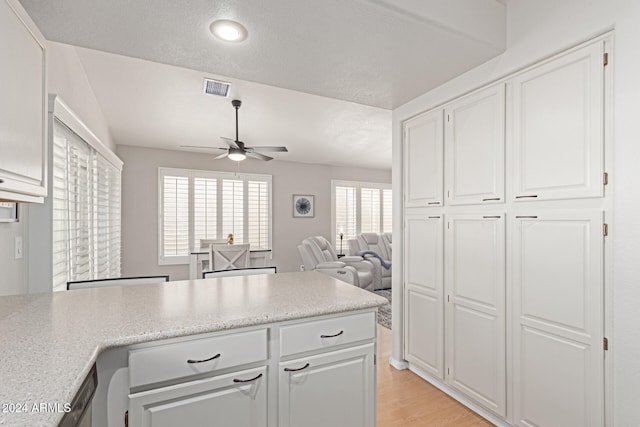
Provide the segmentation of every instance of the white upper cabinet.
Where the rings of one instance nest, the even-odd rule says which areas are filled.
[[[0,103],[0,199],[33,202],[42,202],[47,193],[46,154],[46,104],[45,69],[45,40],[17,0],[0,0],[0,92],[2,96]]]
[[[446,179],[445,183],[447,204],[454,205],[484,203],[504,203],[505,137],[505,95],[504,84],[500,84],[462,98],[445,108],[445,167]]]
[[[505,227],[504,214],[477,215],[473,214],[447,215],[447,227],[445,241],[445,290],[447,294],[446,322],[447,326],[446,343],[448,376],[447,382],[488,409],[502,416],[506,416],[506,360],[505,271]]]
[[[441,110],[426,113],[404,123],[404,179],[405,207],[436,206],[442,206],[443,202],[443,113]]]
[[[599,42],[572,52],[517,76],[511,82],[512,118],[513,154],[513,188],[515,200],[520,201],[599,197],[603,195],[604,151],[603,119],[604,115],[604,42]]]
[[[513,238],[513,304],[514,390],[515,424],[521,426],[595,427],[604,425],[603,327],[604,290],[603,285],[603,215],[601,210],[577,210],[564,212],[550,211],[532,212],[514,217]]]

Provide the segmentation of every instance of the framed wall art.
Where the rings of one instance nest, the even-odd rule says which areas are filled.
[[[293,217],[310,218],[314,217],[314,195],[293,195]]]

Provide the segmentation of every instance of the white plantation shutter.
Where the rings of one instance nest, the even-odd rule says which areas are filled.
[[[392,189],[383,189],[382,192],[383,197],[382,200],[382,214],[383,218],[382,223],[382,232],[392,232]]]
[[[366,232],[391,232],[392,208],[392,191],[389,184],[380,184],[332,180],[332,191],[333,203],[332,222],[335,233],[333,245],[339,245],[340,240],[339,235],[341,231],[344,233],[343,238],[345,242],[342,248],[347,248],[346,240],[354,239],[360,234]]]
[[[248,181],[248,243],[255,249],[269,249],[270,220],[269,185],[264,181]]]
[[[196,243],[201,239],[218,239],[224,237],[218,235],[217,224],[218,224],[217,215],[217,192],[218,180],[214,178],[194,178],[194,238]]]
[[[224,179],[222,181],[223,192],[222,197],[222,232],[224,237],[231,233],[234,237],[234,243],[240,244],[245,242],[244,223],[245,225],[244,212],[245,212],[244,205],[244,180]]]
[[[190,248],[198,248],[200,239],[225,239],[230,233],[234,235],[234,244],[250,243],[252,250],[271,248],[271,175],[244,174],[164,168],[159,168],[161,200],[160,209],[161,214],[160,243],[161,248],[159,263],[164,264],[178,264],[187,263]]]
[[[347,240],[356,238],[358,230],[357,229],[357,224],[356,193],[356,187],[339,186],[335,186],[335,217],[336,229],[335,242],[339,242],[339,235],[342,231],[345,246]]]
[[[162,253],[163,257],[169,257],[188,256],[189,248],[189,183],[187,177],[175,176],[163,176],[162,218],[163,240],[162,245],[163,251]]]
[[[380,219],[381,215],[380,198],[380,189],[364,188],[360,189],[361,213],[361,223],[360,232],[380,232]]]
[[[120,276],[120,210],[121,178],[120,165],[116,166],[110,162],[79,136],[68,128],[60,120],[56,119],[54,125],[52,167],[52,205],[53,261],[52,282],[54,288],[64,289],[68,281],[116,277]]]

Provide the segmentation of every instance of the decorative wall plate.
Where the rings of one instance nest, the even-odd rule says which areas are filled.
[[[293,217],[306,217],[304,218],[314,217],[314,195],[293,195]]]

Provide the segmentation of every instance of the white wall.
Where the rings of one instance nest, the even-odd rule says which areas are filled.
[[[47,59],[48,91],[57,95],[105,145],[115,152],[116,146],[110,134],[107,123],[91,86],[90,85],[83,66],[79,58],[75,47],[54,42],[48,42]]]
[[[26,247],[28,238],[27,234],[28,210],[24,208],[25,204],[20,204],[20,221],[16,223],[0,223],[0,296],[5,295],[23,294],[27,292],[27,284],[28,252]],[[22,259],[18,260],[14,259],[14,246],[15,238],[19,236],[22,237],[24,247]]]
[[[407,118],[438,105],[541,59],[611,29],[615,29],[614,51],[610,58],[614,68],[614,170],[610,172],[610,182],[614,187],[614,216],[609,235],[614,239],[613,262],[613,294],[613,324],[609,357],[613,356],[613,411],[609,419],[613,426],[640,426],[640,410],[637,393],[640,388],[640,289],[637,282],[640,275],[640,220],[640,199],[638,189],[640,181],[640,121],[638,117],[640,108],[640,2],[632,0],[507,0],[508,47],[504,54],[396,109],[393,114],[394,194],[401,193],[401,122]],[[399,359],[401,354],[400,329],[394,328],[393,358]],[[397,213],[394,217],[394,238],[400,246],[402,223]],[[400,319],[400,303],[394,306],[394,324],[399,325]],[[394,275],[394,289],[400,291],[401,277]],[[400,198],[395,198],[395,212],[401,212]]]
[[[330,239],[331,231],[331,179],[387,183],[391,182],[389,170],[346,168],[274,160],[265,162],[248,159],[238,164],[228,160],[212,160],[213,155],[154,149],[117,145],[117,155],[124,161],[122,203],[122,259],[123,275],[169,274],[172,280],[186,279],[188,275],[188,266],[158,266],[158,166],[192,169],[224,171],[236,171],[239,164],[241,172],[250,173],[271,174],[273,178],[272,188],[273,198],[273,265],[277,266],[279,272],[297,271],[301,263],[296,247],[305,238],[312,235],[323,235]],[[315,196],[315,218],[292,218],[292,194],[310,194]]]

